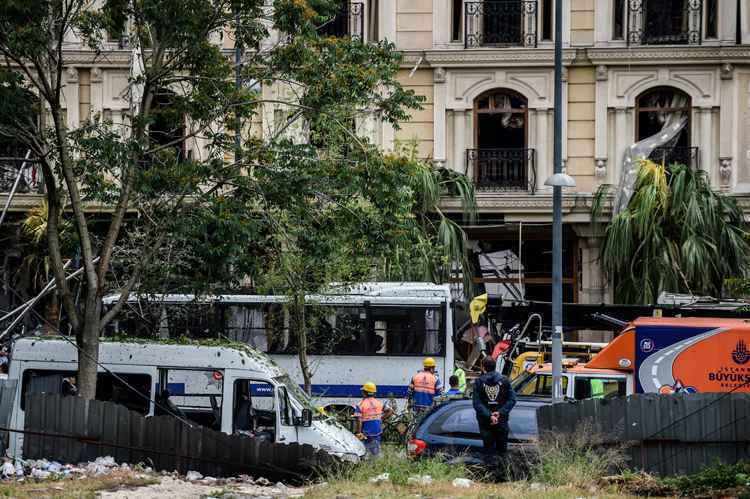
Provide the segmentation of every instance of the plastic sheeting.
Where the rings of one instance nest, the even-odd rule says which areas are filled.
[[[664,126],[659,132],[628,147],[624,153],[621,172],[613,206],[613,217],[626,208],[633,194],[638,173],[640,160],[648,158],[655,149],[676,143],[676,140],[688,123],[688,119],[684,112],[661,112],[657,114],[657,118]],[[672,103],[671,108],[681,107],[686,103],[683,96],[675,96]]]

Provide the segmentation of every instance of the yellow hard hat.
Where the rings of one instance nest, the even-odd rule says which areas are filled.
[[[377,392],[377,388],[374,382],[368,381],[362,386],[362,391],[373,394]]]
[[[426,368],[432,367],[436,367],[436,361],[433,359],[435,358],[427,357],[429,358],[425,358],[423,362],[423,366]]]
[[[489,294],[485,293],[474,298],[470,303],[469,310],[473,324],[478,323],[480,317],[486,310],[488,299],[488,295]]]

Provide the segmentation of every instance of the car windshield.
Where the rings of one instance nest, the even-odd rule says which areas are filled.
[[[528,371],[523,371],[519,376],[512,380],[511,384],[515,392],[517,392],[533,378],[534,374]]]

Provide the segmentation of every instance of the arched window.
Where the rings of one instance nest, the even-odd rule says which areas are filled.
[[[678,163],[694,166],[697,155],[697,149],[692,147],[690,134],[691,124],[691,99],[686,93],[678,89],[670,87],[658,87],[642,93],[636,100],[636,143],[650,141],[658,145],[653,151],[649,157],[657,162]]]
[[[534,170],[534,152],[527,147],[528,133],[528,103],[526,98],[517,92],[505,89],[496,89],[480,95],[475,101],[474,109],[475,119],[475,149],[469,151],[468,160],[473,163],[474,176],[479,187],[496,190],[532,190],[535,179]]]

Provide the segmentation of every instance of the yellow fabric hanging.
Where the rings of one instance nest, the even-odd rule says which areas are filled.
[[[474,324],[478,323],[480,317],[486,310],[488,299],[488,295],[489,294],[485,293],[474,298],[470,303],[469,310],[473,325]]]

